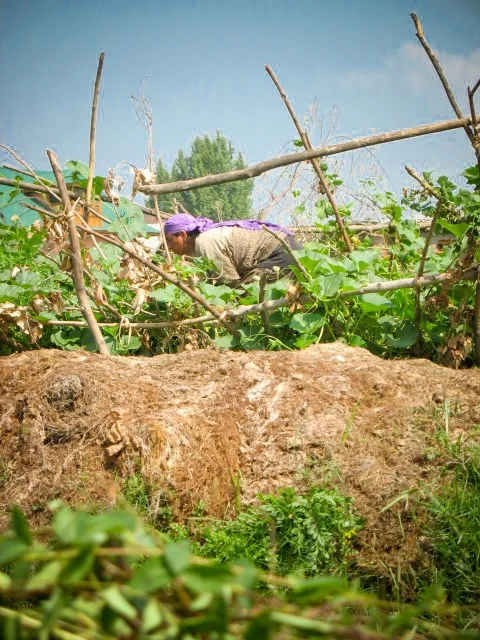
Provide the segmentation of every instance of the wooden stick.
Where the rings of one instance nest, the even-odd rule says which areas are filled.
[[[96,126],[98,103],[101,75],[103,67],[104,57],[104,52],[101,52],[99,57],[92,104],[89,153],[89,172],[85,196],[86,206],[84,213],[84,219],[88,224],[89,214],[89,208],[92,194],[93,180],[93,176],[95,169],[95,152],[96,130]]]
[[[360,148],[446,131],[464,127],[472,121],[468,118],[463,118],[462,120],[456,119],[378,134],[344,142],[334,145],[315,148],[301,152],[288,154],[252,165],[246,168],[224,173],[216,174],[193,179],[160,184],[146,185],[137,188],[140,192],[150,195],[157,195],[177,192],[253,178],[267,171],[314,158],[333,155]]]
[[[474,96],[480,85],[480,78],[473,88],[467,87],[467,91],[469,100],[470,111],[471,113],[472,127],[475,135],[477,136],[479,135],[479,131],[477,119],[474,102]]]
[[[477,279],[475,300],[474,307],[474,330],[475,350],[476,362],[479,367],[480,365],[480,265],[477,268]]]
[[[100,353],[105,355],[109,355],[109,350],[99,328],[95,317],[90,306],[84,282],[80,243],[75,220],[75,214],[68,196],[63,176],[56,155],[51,151],[47,149],[47,154],[54,172],[65,210],[66,220],[68,227],[71,248],[72,270],[72,277],[82,313],[92,334],[94,340]]]
[[[268,273],[264,272],[260,275],[259,288],[259,302],[260,304],[265,301],[265,297],[267,278]],[[262,310],[260,313],[266,336],[267,335],[273,336],[273,333],[269,317],[269,314],[267,310]]]
[[[391,291],[418,286],[425,287],[450,281],[456,277],[451,273],[445,273],[397,280],[386,282],[376,282],[356,290],[339,293],[339,298],[353,297],[367,293],[382,291]],[[293,301],[292,296],[250,305],[230,310],[226,310],[225,317],[232,319],[237,319],[250,313],[259,314],[265,311],[271,311],[284,306],[291,306]],[[211,314],[200,317],[180,321],[164,322],[143,322],[130,323],[131,328],[164,328],[181,326],[185,324],[192,324],[208,322],[220,322],[218,315]],[[478,280],[478,266],[474,266],[460,274],[459,280]],[[87,326],[81,321],[65,321],[53,320],[46,323],[57,326]],[[312,298],[305,293],[295,301],[302,305],[313,302]],[[100,323],[101,326],[118,326],[118,323]]]
[[[125,322],[123,318],[123,324],[133,329],[153,329],[174,328],[208,322],[216,321],[216,317],[211,314],[195,318],[191,318],[179,321],[165,321],[157,322],[153,321],[149,322],[132,322],[128,321],[128,326]],[[74,321],[50,320],[43,324],[50,326],[67,326],[84,327],[88,325],[83,321]],[[119,326],[119,322],[100,322],[98,326],[105,327],[115,327]]]
[[[58,196],[60,192],[57,187],[50,187],[40,184],[36,184],[25,182],[18,182],[5,178],[0,177],[0,184],[7,186],[16,187],[22,191],[28,191],[33,192],[54,194]],[[71,198],[84,198],[85,194],[83,190],[77,188],[73,190],[67,190],[67,195]],[[136,203],[134,204],[142,210],[142,212],[152,216],[155,215],[155,210],[143,206]],[[111,198],[101,195],[100,200],[107,203],[112,204]],[[162,216],[166,219],[171,215],[166,212],[160,211],[160,216]],[[112,221],[105,218],[101,218],[101,214],[93,210],[98,217],[110,222]],[[22,173],[29,175],[26,171],[17,170]],[[0,148],[2,147],[7,148],[0,144]],[[39,178],[38,178],[38,180],[44,180]],[[61,200],[59,196],[58,200]]]
[[[455,98],[452,90],[447,80],[443,70],[439,62],[425,38],[422,25],[417,15],[412,12],[411,16],[416,28],[416,35],[421,44],[433,65],[442,84],[446,93],[448,99],[453,109],[459,120],[465,118]],[[463,127],[473,147],[478,159],[480,160],[480,150],[476,146],[475,136],[467,123]]]
[[[157,218],[157,222],[160,228],[159,234],[161,238],[168,266],[171,265],[172,261],[171,255],[167,244],[166,239],[163,222],[160,215],[157,198],[155,196],[153,199],[154,201],[155,211]]]
[[[337,223],[349,253],[351,253],[353,249],[341,215],[338,208],[336,201],[325,177],[321,169],[319,162],[317,158],[312,158],[311,163],[319,179],[325,193],[332,207],[335,217]],[[281,96],[300,136],[306,150],[311,150],[312,146],[307,134],[304,131],[291,105],[287,96],[274,72],[268,64],[265,68],[270,76]]]
[[[263,229],[275,237],[282,245],[285,249],[292,259],[295,265],[305,277],[308,281],[310,277],[307,271],[304,266],[300,263],[298,259],[293,252],[292,248],[290,246],[287,241],[274,231],[265,225],[264,224]]]

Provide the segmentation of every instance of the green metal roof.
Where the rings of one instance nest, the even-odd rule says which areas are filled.
[[[25,204],[41,208],[48,209],[49,205],[39,196],[38,198],[24,195],[24,193],[18,193],[15,187],[8,186],[0,184],[0,219],[10,225],[13,216],[18,216],[20,224],[28,226],[40,219],[40,215],[36,212],[23,206]],[[10,180],[18,180],[22,182],[35,183],[36,179],[31,176],[0,166],[0,177]],[[102,215],[109,220],[113,221],[118,219],[118,208],[108,202],[102,202]],[[56,182],[55,177],[52,171],[36,171],[37,176],[41,179],[56,186]],[[73,184],[73,172],[65,169],[63,173],[67,186]],[[146,224],[146,229],[148,233],[159,233],[152,227]],[[106,230],[110,224],[102,221],[102,227],[97,229]]]

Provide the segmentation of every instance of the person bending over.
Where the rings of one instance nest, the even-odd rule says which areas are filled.
[[[279,225],[255,220],[235,220],[216,223],[210,219],[201,217],[197,218],[185,212],[171,217],[165,222],[164,229],[166,241],[169,250],[179,255],[206,257],[214,261],[218,266],[218,272],[214,274],[215,282],[233,285],[248,281],[257,270],[273,270],[275,266],[284,274],[289,272],[289,268],[293,263],[291,256],[280,241],[263,227],[270,229],[287,242],[292,250],[304,248],[295,238],[290,230]]]

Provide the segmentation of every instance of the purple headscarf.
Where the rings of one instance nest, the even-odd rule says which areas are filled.
[[[277,224],[250,219],[251,220],[236,220],[220,222],[216,223],[210,219],[202,217],[195,217],[188,213],[182,213],[171,216],[164,225],[164,230],[165,234],[174,234],[183,231],[190,232],[195,231],[204,232],[214,228],[225,226],[234,226],[252,230],[260,230],[264,227],[293,236],[293,233],[288,229]]]

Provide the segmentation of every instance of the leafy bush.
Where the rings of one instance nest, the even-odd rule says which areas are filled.
[[[477,631],[448,628],[450,617],[460,609],[442,603],[443,591],[432,592],[429,599],[414,606],[399,606],[392,602],[382,602],[337,577],[318,577],[310,580],[293,576],[282,577],[263,573],[246,563],[221,564],[192,556],[187,541],[174,542],[164,546],[155,534],[148,532],[134,515],[125,511],[114,511],[92,515],[56,504],[51,528],[32,533],[22,512],[13,507],[10,530],[0,536],[0,635],[7,639],[54,638],[60,640],[169,639],[220,638],[309,638],[313,637],[344,638],[386,638],[413,637],[417,631],[437,637],[477,638]],[[281,587],[273,599],[266,595],[264,586]],[[424,619],[427,614],[436,616],[436,623]]]

